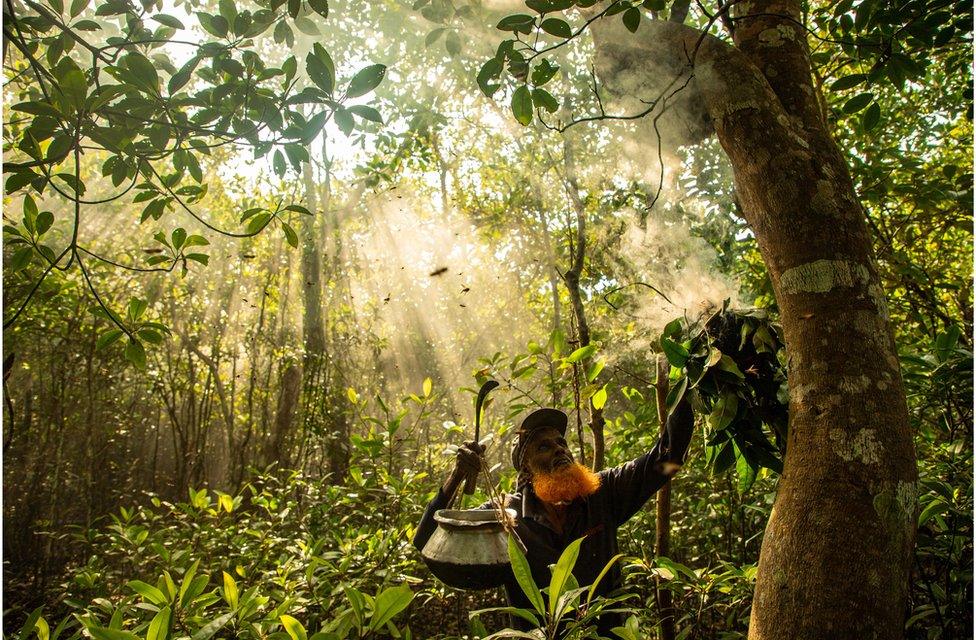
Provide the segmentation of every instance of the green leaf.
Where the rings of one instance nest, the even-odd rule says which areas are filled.
[[[445,40],[445,48],[449,55],[453,57],[458,55],[462,49],[462,42],[460,37],[456,31],[452,31],[447,36]]]
[[[328,0],[308,0],[308,4],[311,9],[325,19],[328,18],[329,12],[329,7]]]
[[[477,76],[477,82],[482,93],[487,97],[491,98],[501,85],[490,81],[498,78],[502,72],[503,66],[502,61],[496,58],[491,58],[481,68]]]
[[[306,144],[311,143],[318,135],[324,126],[329,115],[327,111],[322,111],[312,116],[308,121],[303,131],[302,138]]]
[[[587,382],[591,382],[595,381],[604,368],[606,364],[605,360],[601,359],[593,362],[586,374],[586,378]]]
[[[445,33],[446,29],[445,27],[441,27],[433,30],[429,32],[425,38],[425,47],[429,47],[433,44]]]
[[[97,640],[143,640],[134,633],[117,629],[95,626],[88,626],[87,631]]]
[[[134,591],[151,603],[157,605],[163,605],[167,603],[167,599],[160,589],[139,580],[133,580],[126,583],[126,586]],[[129,350],[127,346],[126,353],[126,358],[132,361],[129,355]],[[145,354],[143,353],[142,357],[143,367],[145,363]],[[130,339],[130,345],[139,343]]]
[[[536,611],[541,615],[545,613],[545,605],[542,594],[532,578],[531,570],[525,557],[515,541],[514,536],[510,535],[508,542],[508,551],[513,573],[520,587],[525,594]]]
[[[708,417],[708,421],[713,430],[722,430],[729,426],[737,415],[738,407],[738,397],[734,392],[726,391],[719,398],[715,403],[711,412]]]
[[[46,620],[41,615],[35,623],[34,628],[35,631],[39,640],[50,640],[50,627]]]
[[[832,83],[830,87],[831,91],[842,91],[852,88],[865,81],[868,77],[864,74],[851,74],[840,78]]]
[[[208,265],[209,261],[209,255],[200,253],[193,253],[184,255],[185,259],[194,261],[204,265]]]
[[[8,108],[27,113],[34,115],[44,115],[56,118],[60,118],[62,114],[57,108],[48,102],[40,101],[31,101],[18,103]]]
[[[152,19],[166,26],[176,29],[185,29],[184,25],[180,20],[173,16],[162,13],[152,15]]]
[[[286,239],[289,245],[295,248],[299,247],[299,239],[297,234],[293,227],[289,224],[282,221],[282,228],[284,232]]]
[[[609,572],[615,563],[626,556],[624,554],[618,553],[609,560],[603,568],[600,573],[590,586],[587,595],[586,603],[589,604],[592,600],[600,583]]]
[[[517,88],[513,94],[511,102],[511,109],[517,121],[524,126],[529,125],[533,119],[533,107],[531,94],[529,89],[526,85],[522,85]]]
[[[275,174],[281,177],[285,174],[287,168],[285,159],[280,149],[276,149],[273,155],[273,167]]]
[[[534,105],[538,108],[545,109],[548,113],[553,113],[557,111],[559,106],[557,100],[549,92],[544,89],[538,88],[533,88],[531,93]]]
[[[137,335],[146,342],[153,344],[161,344],[163,341],[163,337],[159,333],[152,329],[143,328],[137,331]]]
[[[239,592],[234,578],[226,572],[223,572],[223,595],[225,600],[232,609],[237,609],[238,605]],[[304,629],[301,636],[304,638]]]
[[[169,625],[171,614],[171,610],[168,605],[158,612],[151,622],[147,633],[146,640],[164,640],[168,637],[169,629]]]
[[[580,547],[585,537],[575,540],[563,550],[558,561],[553,569],[549,589],[549,615],[554,616],[557,602],[563,591],[575,565],[579,554]]]
[[[623,12],[622,20],[625,27],[632,33],[636,32],[640,26],[641,18],[640,10],[636,7],[632,7]]]
[[[745,455],[740,452],[736,460],[737,486],[737,491],[740,496],[748,492],[751,488],[756,480],[758,468],[750,462]]]
[[[347,108],[350,113],[354,114],[359,117],[379,124],[383,124],[383,120],[381,114],[376,109],[366,105],[355,105]]]
[[[355,129],[355,121],[353,115],[346,109],[341,107],[336,110],[334,116],[335,122],[339,129],[348,137]]]
[[[122,63],[132,72],[134,76],[140,80],[144,86],[148,87],[156,91],[160,82],[154,64],[147,58],[141,54],[133,51],[131,51],[123,56]]]
[[[213,636],[235,616],[236,612],[232,611],[218,617],[207,624],[191,636],[191,640],[207,640]]]
[[[138,298],[132,298],[128,305],[127,312],[128,318],[132,321],[138,321],[142,316],[148,307],[148,302]]]
[[[173,248],[177,251],[182,247],[186,239],[187,235],[186,230],[182,228],[178,228],[173,231],[171,236],[172,244]]]
[[[667,337],[661,337],[661,347],[667,359],[672,366],[680,368],[684,366],[689,357],[689,352],[684,346]]]
[[[717,475],[722,473],[731,467],[735,463],[734,446],[732,441],[727,441],[722,445],[714,459],[712,466],[712,470],[713,474]]]
[[[591,357],[596,353],[597,349],[596,345],[591,344],[577,349],[565,359],[565,362],[570,364],[580,362]]]
[[[541,23],[540,28],[547,33],[562,38],[570,38],[572,35],[572,30],[569,24],[564,20],[557,18],[548,18]]]
[[[99,351],[116,342],[125,333],[119,329],[111,329],[101,335],[96,342],[96,351]]]
[[[233,23],[237,15],[237,10],[233,0],[218,0],[218,6],[219,14],[229,23]]]
[[[87,97],[88,83],[84,73],[73,64],[61,64],[70,59],[66,58],[60,62],[55,72],[58,81],[56,98],[59,98],[64,111],[81,109],[84,105]]]
[[[141,370],[146,369],[146,354],[144,348],[139,340],[130,337],[124,353],[125,359]],[[167,601],[163,597],[162,602],[153,602],[156,604],[161,604]],[[162,596],[162,592],[158,593]]]
[[[537,88],[547,83],[559,70],[559,66],[552,63],[547,59],[544,60],[533,68],[531,76],[532,82]]]
[[[357,72],[350,81],[346,91],[346,97],[351,98],[359,97],[373,91],[384,79],[387,67],[381,64],[375,64],[366,67]]]
[[[249,220],[246,229],[246,233],[253,235],[256,234],[266,226],[270,221],[272,217],[272,214],[268,212],[263,212],[255,215]]]
[[[535,18],[527,14],[516,14],[504,17],[496,26],[496,29],[503,31],[509,31],[527,34],[532,32]]]
[[[299,621],[290,615],[281,615],[279,618],[291,640],[307,640],[307,634],[305,629]]]
[[[847,101],[843,107],[843,111],[848,114],[856,113],[866,107],[874,98],[874,94],[866,92],[858,94]]]
[[[313,36],[320,36],[321,34],[315,22],[304,16],[299,16],[294,19],[294,26],[303,34]]]
[[[945,362],[956,348],[962,333],[958,325],[952,324],[945,332],[941,332],[937,335],[934,346],[936,357],[939,362]]]
[[[876,127],[880,121],[881,111],[880,106],[877,102],[873,102],[864,113],[862,117],[861,124],[864,131],[870,131]]]
[[[606,388],[606,384],[593,395],[591,401],[594,409],[598,410],[602,409],[605,405],[608,396]]]
[[[199,56],[194,56],[181,67],[177,73],[172,75],[168,83],[167,87],[169,94],[174,94],[187,84],[201,59]]]
[[[19,249],[14,253],[9,263],[7,268],[14,272],[25,269],[31,262],[33,258],[34,250],[30,245]]]
[[[184,574],[178,594],[180,607],[185,607],[187,602],[184,598],[189,590],[195,574],[201,561],[197,559]]]
[[[27,169],[22,171],[14,173],[6,180],[5,187],[5,193],[10,194],[24,187],[41,176],[29,169]]]
[[[327,51],[320,44],[316,43],[313,47],[313,51],[308,54],[306,58],[306,70],[311,80],[328,95],[332,94],[335,84],[335,67],[333,62]]]
[[[414,598],[414,594],[408,585],[399,585],[401,586],[387,588],[375,597],[372,616],[369,625],[369,630],[377,630],[382,628],[398,614],[406,608]]]
[[[741,371],[735,362],[730,356],[723,354],[718,364],[718,368],[723,371],[725,371],[734,375],[740,379],[745,379],[745,375]]]
[[[918,526],[920,527],[927,523],[933,516],[939,515],[948,511],[951,506],[941,499],[935,499],[927,505],[925,507],[920,513],[918,521]]]
[[[89,3],[89,0],[72,0],[69,11],[70,15],[72,19],[80,15],[87,7]]]

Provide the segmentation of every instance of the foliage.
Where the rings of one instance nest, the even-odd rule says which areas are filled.
[[[391,622],[402,637],[454,638],[503,629],[498,612],[466,613],[502,603],[500,594],[461,594],[435,584],[408,543],[420,513],[441,482],[465,428],[474,389],[489,376],[504,382],[487,414],[493,474],[511,485],[506,442],[521,413],[537,405],[603,410],[609,466],[651,449],[660,430],[654,398],[655,353],[669,357],[671,404],[690,396],[700,419],[690,459],[672,483],[671,556],[653,557],[653,503],[620,528],[628,600],[589,604],[568,576],[561,588],[537,586],[543,607],[526,612],[552,632],[562,622],[581,636],[596,608],[629,605],[634,613],[617,635],[647,637],[659,623],[654,585],[672,592],[681,638],[745,638],[756,562],[785,447],[783,349],[771,281],[737,203],[730,166],[714,138],[655,157],[649,120],[609,122],[590,74],[586,27],[574,11],[592,2],[530,1],[513,16],[463,0],[260,2],[194,0],[177,5],[23,0],[5,8],[6,78],[5,166],[4,571],[6,636],[48,637],[148,635],[168,625],[172,636],[393,636],[376,609],[415,597]],[[824,111],[868,216],[904,375],[920,468],[919,530],[906,631],[908,638],[963,637],[972,633],[972,155],[971,2],[810,3],[807,34]],[[408,239],[445,228],[484,249],[484,262],[435,251],[451,272],[410,274],[422,294],[413,309],[397,302],[407,278],[367,286],[377,261],[397,269],[425,259]],[[573,193],[582,203],[587,249],[579,283],[593,344],[580,349],[562,276],[576,247]],[[307,377],[302,311],[318,286],[326,340],[322,377]],[[679,2],[615,2],[606,12],[639,36]],[[738,293],[732,330],[712,332],[696,304]],[[498,298],[468,281],[450,293],[448,312],[429,303],[458,272],[512,285]],[[691,7],[685,22],[726,39],[721,16],[706,4]],[[296,244],[321,252],[320,283],[305,280]],[[730,284],[717,297],[681,269],[694,262],[692,277],[719,272]],[[575,117],[605,121],[558,135],[567,102]],[[627,243],[633,231],[671,231],[648,246]],[[386,221],[379,213],[400,203],[425,213]],[[334,473],[335,442],[349,455],[346,473]],[[566,151],[575,153],[575,190],[567,189]],[[188,574],[200,593],[180,604]],[[471,321],[476,305],[498,322]],[[449,337],[457,353],[431,347]],[[690,318],[666,325],[686,305]],[[312,188],[297,173],[309,166]]]
[[[399,572],[405,561],[402,529],[369,526],[369,535],[356,534],[366,515],[356,507],[369,502],[376,485],[365,480],[357,500],[340,487],[323,487],[295,473],[256,476],[238,495],[191,489],[188,502],[171,503],[152,496],[149,505],[121,509],[105,530],[79,530],[71,537],[85,548],[88,561],[74,570],[71,582],[64,585],[67,605],[75,610],[60,626],[78,636],[82,627],[95,638],[141,637],[146,633],[155,638],[175,636],[209,637],[225,629],[235,637],[312,637],[320,640],[370,637],[380,632],[399,633],[390,621],[410,605],[414,595],[408,584],[418,581]],[[28,621],[30,630],[37,619],[38,608]],[[311,635],[304,628],[322,628]],[[388,498],[393,487],[380,491]]]
[[[717,475],[735,465],[741,493],[749,491],[760,467],[766,467],[781,473],[783,464],[777,454],[785,451],[786,439],[788,395],[786,381],[784,344],[779,336],[781,332],[763,310],[736,312],[727,309],[727,299],[722,308],[703,321],[684,327],[680,318],[668,323],[660,338],[661,348],[671,366],[670,383],[666,403],[669,414],[687,394],[693,396],[703,415],[707,413],[705,434],[708,465]],[[779,446],[773,446],[764,430],[770,430]]]
[[[510,536],[508,544],[509,557],[514,575],[520,587],[532,605],[533,609],[504,607],[474,611],[470,615],[476,620],[479,615],[493,611],[505,612],[529,623],[536,633],[528,633],[507,628],[487,636],[483,626],[478,622],[474,625],[475,633],[487,640],[499,638],[543,638],[550,640],[557,638],[575,639],[598,638],[596,624],[601,614],[616,613],[631,613],[630,609],[617,607],[630,595],[613,596],[594,599],[595,592],[602,579],[623,556],[619,555],[611,558],[592,585],[579,586],[572,573],[578,557],[583,538],[575,540],[566,547],[553,567],[550,584],[542,590],[535,582],[528,563],[514,536]],[[626,633],[636,624],[636,617],[632,616],[627,622]],[[621,635],[618,629],[618,635],[627,638],[638,637]]]
[[[385,65],[366,65],[345,82],[339,82],[331,56],[318,42],[307,55],[302,75],[294,54],[277,66],[264,61],[253,41],[274,27],[275,41],[293,40],[290,21],[301,30],[317,31],[307,14],[329,15],[326,0],[265,2],[250,7],[223,0],[216,14],[196,10],[195,20],[205,36],[202,40],[177,17],[162,11],[162,3],[145,2],[138,6],[125,0],[75,1],[68,8],[59,0],[42,3],[26,0],[21,5],[6,3],[5,58],[7,40],[17,49],[16,72],[6,89],[22,100],[10,108],[22,116],[4,124],[4,138],[11,157],[5,162],[6,194],[23,193],[23,221],[3,227],[8,245],[19,246],[7,268],[9,273],[18,273],[37,260],[40,271],[26,275],[30,285],[4,322],[5,329],[17,321],[52,270],[64,273],[76,265],[104,315],[115,327],[104,336],[106,344],[125,334],[127,360],[144,368],[144,342],[159,343],[132,318],[114,312],[99,296],[92,281],[90,259],[138,272],[170,272],[179,265],[185,275],[190,261],[206,265],[210,255],[189,249],[209,244],[207,239],[179,228],[153,236],[164,249],[147,257],[144,266],[120,264],[80,244],[79,233],[88,226],[88,209],[125,197],[142,209],[140,221],[159,220],[169,211],[182,212],[213,233],[242,238],[254,236],[273,223],[281,226],[290,244],[297,247],[297,235],[287,218],[288,213],[312,214],[304,207],[279,200],[271,207],[249,207],[240,217],[241,231],[217,227],[197,210],[210,189],[200,163],[216,149],[228,145],[246,146],[258,159],[272,152],[275,172],[284,175],[286,155],[294,170],[311,161],[307,148],[333,116],[347,136],[357,127],[356,118],[369,122],[383,122],[372,106],[346,104],[373,91],[385,76]],[[33,195],[58,195],[74,209],[67,223],[70,239],[63,247],[53,248],[44,236],[57,221],[51,211],[40,211]],[[82,150],[100,158],[100,175],[112,181],[107,193],[87,193],[100,182],[81,161]]]

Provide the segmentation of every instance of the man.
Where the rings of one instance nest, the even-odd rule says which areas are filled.
[[[516,511],[516,532],[526,547],[526,556],[536,584],[547,587],[551,578],[549,566],[556,563],[563,550],[576,539],[585,537],[573,574],[580,585],[592,584],[610,559],[618,552],[617,529],[640,509],[646,502],[682,465],[693,432],[693,415],[689,405],[682,400],[668,419],[665,433],[649,452],[620,466],[595,473],[575,461],[565,439],[568,417],[562,411],[548,408],[538,409],[524,419],[516,435],[511,460],[518,473],[516,491],[505,498],[506,506]],[[425,511],[413,542],[421,550],[436,528],[434,513],[446,507],[462,482],[480,469],[480,458],[484,449],[471,441],[459,448],[455,467]],[[511,606],[531,609],[531,603],[512,579],[504,586]],[[596,594],[605,595],[622,585],[620,570],[615,564],[597,588]],[[605,615],[598,625],[602,633],[620,624],[618,617]]]

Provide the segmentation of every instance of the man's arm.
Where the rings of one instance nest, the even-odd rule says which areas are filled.
[[[421,551],[435,531],[437,526],[434,515],[438,510],[447,508],[451,500],[456,493],[461,484],[471,477],[477,477],[481,467],[481,457],[484,453],[484,448],[475,442],[469,442],[459,447],[454,468],[425,510],[413,539],[414,546]]]
[[[615,524],[620,525],[634,515],[647,501],[658,490],[678,471],[683,463],[693,434],[694,420],[692,409],[687,401],[682,400],[668,418],[665,431],[651,451],[620,466],[602,472],[602,481],[609,499]]]

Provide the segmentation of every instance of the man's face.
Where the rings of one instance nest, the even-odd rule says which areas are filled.
[[[567,442],[558,429],[551,427],[544,427],[535,431],[526,447],[525,456],[525,462],[530,472],[534,474],[546,474],[573,463],[574,459],[569,449]]]

